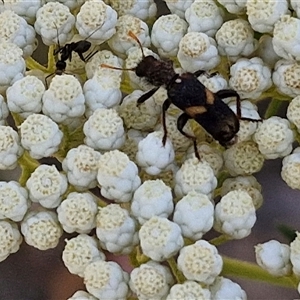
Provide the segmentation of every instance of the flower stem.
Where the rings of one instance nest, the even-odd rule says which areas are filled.
[[[46,73],[47,72],[48,72],[47,68],[43,66],[31,57],[28,57],[26,60],[26,66],[29,70],[33,70],[36,69]]]
[[[40,165],[38,161],[32,158],[27,151],[24,151],[23,155],[18,159],[19,166],[21,167],[22,171],[21,175],[19,179],[19,183],[23,186],[25,186],[28,179],[33,171]]]
[[[224,256],[223,257],[223,269],[221,275],[224,276],[235,276],[240,278],[244,278],[258,281],[289,288],[296,288],[299,280],[293,275],[289,276],[277,277],[273,276],[266,271],[261,268],[257,265],[253,263],[238,260]]]
[[[276,115],[279,110],[281,105],[282,105],[282,100],[277,99],[273,98],[275,99],[272,99],[268,106],[264,116],[264,119],[266,119],[272,116]]]
[[[231,240],[232,239],[228,236],[224,234],[221,234],[221,235],[217,237],[210,240],[209,243],[215,246],[218,246],[223,244]]]
[[[180,270],[178,270],[176,262],[174,258],[175,257],[172,257],[167,260],[167,261],[172,272],[175,278],[177,283],[183,283],[186,279],[183,274]]]

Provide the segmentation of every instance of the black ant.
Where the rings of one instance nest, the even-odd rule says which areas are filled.
[[[110,66],[103,64],[100,66],[115,69],[134,71],[138,77],[143,77],[155,87],[144,94],[137,100],[137,105],[141,104],[151,97],[161,86],[165,86],[168,97],[164,102],[162,108],[162,118],[164,134],[162,141],[164,146],[167,138],[166,116],[166,112],[172,103],[184,112],[177,119],[177,128],[186,137],[193,140],[194,148],[196,157],[200,160],[196,142],[196,137],[186,133],[183,129],[189,119],[193,119],[198,123],[216,140],[223,146],[227,147],[235,142],[237,133],[240,127],[239,120],[256,121],[262,121],[241,117],[241,108],[240,97],[236,91],[228,89],[221,90],[215,93],[212,92],[208,89],[199,81],[197,77],[204,74],[210,77],[216,75],[216,73],[208,74],[203,70],[199,70],[193,73],[188,72],[181,74],[175,72],[172,61],[165,61],[156,59],[151,55],[145,57],[142,45],[136,36],[130,30],[129,36],[133,38],[138,44],[142,52],[142,59],[135,68],[127,69],[123,69]],[[237,115],[221,100],[230,97],[236,97]]]

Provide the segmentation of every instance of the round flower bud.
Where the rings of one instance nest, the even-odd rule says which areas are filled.
[[[254,135],[253,139],[258,145],[259,151],[263,154],[265,158],[270,159],[275,159],[279,157],[283,157],[291,153],[292,149],[292,144],[294,140],[294,136],[293,132],[290,128],[290,124],[288,120],[281,118],[277,116],[273,116],[258,125],[258,128]]]
[[[11,10],[6,10],[0,13],[0,36],[1,42],[4,41],[12,42],[23,50],[23,57],[26,58],[31,56],[37,45],[35,37],[36,32],[33,27],[27,24],[26,20]]]
[[[294,149],[293,153],[284,157],[282,161],[281,178],[286,182],[288,186],[294,189],[300,189],[300,147],[299,147],[295,149]]]
[[[88,193],[83,193],[71,192],[67,197],[57,208],[58,219],[62,226],[64,230],[68,233],[76,232],[81,233],[89,233],[92,229],[96,227],[96,215],[98,210],[97,203],[96,199],[92,195]]]
[[[73,34],[71,31],[75,23],[75,16],[71,14],[70,9],[66,6],[61,3],[57,2],[48,2],[39,9],[36,14],[36,20],[34,25],[36,32],[40,35],[42,39],[44,44],[48,46],[58,44],[58,42],[63,45],[69,40],[70,40]]]
[[[165,218],[154,216],[141,226],[141,228],[139,232],[140,244],[143,254],[149,257],[155,261],[163,261],[173,256],[183,247],[184,243],[180,227],[176,223],[172,222]]]
[[[125,272],[122,269],[116,262],[110,261],[97,260],[88,264],[84,271],[84,281],[87,291],[94,296],[99,299],[122,300],[126,300],[128,292],[128,284],[129,275]]]
[[[7,103],[10,111],[19,114],[23,119],[27,118],[30,114],[35,113],[40,113],[42,108],[42,96],[45,91],[45,87],[42,81],[35,76],[25,76],[25,77],[17,81],[11,86],[7,90],[6,94],[7,98]]]
[[[247,0],[218,0],[219,3],[226,8],[229,13],[234,14],[244,14],[246,10],[246,6]]]
[[[298,0],[290,0],[289,2],[292,8],[295,12],[298,18],[299,18],[300,14],[300,2],[299,4]]]
[[[65,175],[59,172],[55,166],[45,165],[42,164],[35,169],[31,174],[29,178],[26,183],[26,186],[29,191],[29,196],[31,201],[39,203],[44,207],[49,208],[53,208],[57,207],[60,203],[62,199],[62,195],[66,192],[68,185],[67,179]]]
[[[276,2],[270,0],[261,2],[254,0],[247,0],[246,5],[248,19],[253,29],[261,33],[272,32],[274,28],[274,24],[279,20],[281,16],[288,13],[288,3],[286,0],[278,1],[274,1]]]
[[[5,101],[3,96],[1,94],[0,96],[0,125],[5,125],[6,123],[6,118],[7,118],[9,114],[9,110],[10,112],[11,110],[12,109],[8,110],[8,107]]]
[[[218,65],[220,61],[220,56],[219,58],[218,52],[215,41],[204,33],[198,32],[189,32],[182,38],[179,44],[179,50],[177,56],[177,58],[182,68],[189,72],[194,72],[200,70],[208,70],[212,69]]]
[[[240,286],[240,285],[234,282],[227,278],[221,277],[217,277],[213,284],[209,287],[209,288],[211,292],[212,299],[217,300],[230,299],[247,300],[247,296],[245,292]]]
[[[101,0],[95,0],[93,1],[85,1],[81,7],[76,17],[76,27],[80,35],[84,38],[88,37],[94,43],[98,45],[103,43],[112,37],[116,31],[115,27],[117,22],[117,13],[114,9],[107,5]]]
[[[69,183],[73,185],[76,189],[81,190],[85,190],[97,187],[97,180],[96,180],[98,169],[98,161],[101,155],[100,153],[96,151],[92,148],[85,145],[81,145],[76,148],[70,149],[65,157],[62,162],[62,168],[66,173]]]
[[[211,37],[214,37],[215,33],[220,27],[223,23],[222,10],[216,4],[213,0],[195,0],[191,5],[185,12],[185,18],[189,24],[188,32],[201,32],[206,34]]]
[[[153,261],[149,261],[149,262],[142,264],[138,267],[132,270],[130,277],[129,285],[131,290],[136,294],[139,300],[158,299],[164,299],[167,294],[168,294],[170,287],[174,280],[173,279],[172,274],[168,267],[162,265],[158,263]]]
[[[171,188],[165,184],[162,180],[156,179],[158,180],[146,180],[134,193],[133,198],[131,204],[131,212],[133,216],[137,218],[140,224],[143,224],[153,216],[163,217],[167,218],[173,211],[174,206]]]
[[[117,204],[110,204],[105,207],[99,209],[97,216],[97,222],[96,233],[98,238],[100,242],[101,247],[111,253],[123,254],[127,254],[131,253],[133,249],[138,243],[138,237],[136,229],[136,224],[133,218],[131,218],[127,210],[122,208]]]
[[[136,46],[136,41],[128,34],[130,30],[137,38],[140,42],[142,46],[146,47],[150,47],[150,42],[149,29],[147,24],[138,18],[128,14],[118,17],[116,27],[115,25],[116,32],[108,42],[108,44],[113,51],[121,57],[126,58],[126,53],[131,47]]]
[[[232,239],[241,239],[247,237],[251,233],[251,229],[255,223],[256,217],[255,209],[252,198],[246,191],[242,190],[235,190],[231,191],[221,198],[220,202],[216,205],[215,210],[215,218],[214,229],[219,232],[229,235]]]
[[[170,300],[191,299],[195,299],[202,300],[211,299],[211,295],[210,292],[207,288],[203,288],[200,284],[194,281],[187,280],[181,284],[176,284],[172,286],[166,300]]]
[[[79,290],[77,291],[69,298],[66,300],[97,300],[97,298],[96,298],[87,292],[82,290]]]
[[[197,79],[208,89],[212,92],[215,93],[219,91],[224,89],[228,89],[228,84],[225,78],[220,74],[218,74],[218,73],[213,76],[207,76],[207,74],[206,73],[199,75]]]
[[[97,180],[101,187],[101,194],[108,199],[112,199],[117,202],[126,202],[130,201],[135,190],[140,186],[141,182],[140,178],[138,175],[138,169],[135,163],[129,160],[128,156],[124,153],[116,150],[104,153],[99,160]]]
[[[215,37],[218,45],[218,49],[220,54],[228,57],[231,61],[235,61],[242,56],[248,56],[253,53],[256,49],[258,45],[258,41],[254,37],[254,33],[250,25],[246,20],[240,19],[235,19],[224,22],[220,28],[217,32]]]
[[[299,95],[300,91],[300,86],[299,88],[298,82],[300,79],[300,65],[296,62],[288,60],[279,60],[275,65],[272,77],[274,84],[280,93],[285,94],[291,97],[295,97]]]
[[[175,176],[175,193],[177,197],[182,197],[192,190],[201,193],[208,195],[210,197],[213,193],[213,192],[217,185],[217,180],[214,174],[213,170],[208,163],[204,161],[200,161],[195,158],[190,158],[183,163],[181,167],[177,172]]]
[[[259,150],[258,145],[254,142],[250,141],[246,141],[235,144],[228,149],[225,150],[223,154],[226,169],[228,170],[231,176],[236,176],[240,175],[244,176],[247,175],[251,175],[254,173],[258,172],[262,169],[264,162],[264,156]]]
[[[139,142],[138,147],[138,151],[136,155],[136,160],[138,165],[145,170],[148,174],[152,175],[156,175],[160,173],[164,170],[166,170],[170,167],[174,160],[175,155],[173,147],[169,139],[167,139],[165,145],[162,144],[163,133],[159,131],[154,131],[146,136],[144,139]]]
[[[64,74],[62,75],[56,75],[52,80],[48,90],[45,91],[42,98],[43,104],[42,109],[44,114],[50,117],[54,121],[60,123],[65,121],[70,118],[80,117],[84,114],[85,108],[85,101],[82,89],[80,83],[77,78],[71,75]]]
[[[292,264],[294,274],[298,276],[300,275],[300,233],[298,232],[296,232],[296,238],[291,242],[290,247],[290,260]]]
[[[105,260],[105,256],[103,252],[98,249],[98,245],[97,240],[95,237],[90,236],[86,234],[80,234],[75,237],[68,240],[66,238],[66,244],[62,253],[62,259],[69,272],[72,274],[75,274],[83,278],[85,267],[93,261],[100,260]]]
[[[82,1],[74,0],[59,0],[56,2],[59,2],[67,6],[71,10],[72,10],[78,7],[82,4]],[[43,2],[54,2],[51,0],[43,0]]]
[[[14,253],[18,251],[23,240],[18,228],[17,224],[9,221],[0,220],[0,262],[5,260],[11,253]]]
[[[31,157],[38,159],[51,156],[57,151],[61,142],[63,135],[58,126],[54,121],[48,117],[44,115],[40,114],[31,114],[20,126],[21,143],[24,148],[29,151]]]
[[[27,244],[36,248],[40,250],[46,250],[54,248],[58,245],[60,237],[62,236],[63,232],[59,224],[56,213],[49,211],[39,211],[41,212],[32,211],[27,214],[24,219],[21,223],[21,231]]]
[[[0,126],[0,170],[9,170],[14,169],[17,165],[18,158],[22,155],[24,150],[23,149],[20,144],[20,139],[18,134],[12,127],[8,126]]]
[[[288,120],[296,126],[298,131],[300,131],[300,96],[296,96],[298,97],[293,98],[291,102],[289,102],[286,115]]]
[[[222,257],[218,253],[217,248],[208,242],[204,240],[199,240],[191,245],[183,247],[181,250],[177,260],[178,269],[183,272],[183,275],[189,280],[193,280],[201,283],[210,285],[220,273],[222,269],[223,265]]]
[[[255,246],[255,252],[257,264],[264,269],[269,273],[274,276],[278,277],[283,276],[287,276],[291,275],[292,270],[292,266],[290,262],[290,247],[275,240],[271,240],[269,241]]]
[[[189,0],[185,1],[179,0],[165,0],[167,6],[171,12],[172,14],[176,14],[177,15],[181,18],[184,18],[185,16],[185,12],[191,5],[194,1],[195,0]]]
[[[248,98],[252,99],[256,99],[261,96],[262,93],[271,87],[272,83],[271,77],[271,73],[269,67],[265,65],[261,59],[256,57],[250,59],[246,59],[242,58],[237,60],[237,62],[230,67],[230,74],[231,76],[229,82],[230,87],[238,93],[242,99]]]
[[[251,197],[256,210],[261,207],[261,206],[263,202],[263,197],[261,192],[262,190],[261,186],[257,180],[254,176],[250,175],[251,176],[238,176],[234,178],[226,178],[221,187],[220,196],[224,196],[229,192],[233,190],[243,190],[247,192]]]
[[[118,149],[124,144],[125,140],[125,133],[122,119],[118,114],[115,109],[98,108],[94,112],[85,123],[83,129],[85,136],[84,143],[96,150],[107,150]]]
[[[203,235],[211,229],[213,225],[214,219],[214,206],[208,196],[195,191],[191,191],[179,201],[177,203],[175,207],[173,219],[174,222],[179,225],[182,231],[182,235],[186,238],[191,239],[195,241],[201,239]],[[194,221],[197,220],[197,222]]]
[[[154,23],[151,32],[151,40],[152,44],[156,47],[159,55],[163,57],[174,57],[177,55],[179,47],[179,43],[182,37],[186,34],[187,30],[187,24],[185,20],[180,18],[177,14],[170,14],[164,15],[159,17]]]

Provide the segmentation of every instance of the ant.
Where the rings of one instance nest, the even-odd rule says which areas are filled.
[[[161,86],[165,86],[168,97],[164,102],[162,108],[162,118],[164,134],[162,141],[164,146],[167,138],[166,113],[172,103],[184,112],[178,117],[177,124],[177,129],[185,136],[193,141],[195,156],[200,160],[196,142],[196,137],[186,133],[183,129],[189,119],[193,119],[199,124],[216,140],[223,146],[227,147],[233,144],[236,140],[236,135],[240,127],[240,120],[254,121],[257,122],[262,120],[256,120],[249,118],[245,118],[241,116],[241,102],[240,97],[236,91],[229,89],[225,89],[214,93],[208,89],[199,81],[197,77],[203,74],[209,77],[215,76],[217,73],[208,74],[203,70],[199,70],[193,73],[187,72],[180,74],[176,73],[173,67],[173,62],[170,60],[165,61],[156,59],[151,55],[145,56],[142,45],[133,32],[129,31],[128,35],[134,39],[138,44],[142,52],[142,59],[135,68],[127,69],[123,69],[102,64],[101,66],[113,69],[134,71],[138,77],[143,77],[155,87],[144,94],[137,100],[137,105],[139,105],[151,97]],[[221,100],[230,97],[236,97],[237,115]]]

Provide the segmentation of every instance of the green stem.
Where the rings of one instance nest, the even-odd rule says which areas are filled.
[[[22,171],[21,175],[19,179],[19,183],[23,186],[25,186],[28,179],[33,171],[40,165],[38,161],[32,158],[26,150],[23,155],[18,159],[19,166],[21,167]]]
[[[172,272],[175,278],[177,283],[183,283],[186,279],[183,274],[180,270],[178,270],[176,262],[174,258],[175,257],[170,257],[172,258],[167,259],[167,261]]]
[[[273,98],[269,104],[265,113],[264,118],[265,119],[266,119],[272,116],[276,115],[279,110],[279,109],[282,104],[282,100],[277,99]]]
[[[230,238],[230,237],[224,234],[221,234],[221,235],[217,237],[210,240],[209,243],[215,246],[218,246],[223,244],[233,239]]]
[[[54,51],[54,47],[55,46],[51,45],[48,50],[48,64],[47,71],[48,73],[52,73],[55,72],[55,66],[56,64],[54,54],[53,56]]]
[[[266,271],[261,268],[257,265],[253,263],[246,262],[238,260],[223,256],[223,269],[221,275],[226,277],[227,276],[235,276],[241,278],[249,279],[267,283],[288,288],[296,288],[299,281],[294,275],[290,276],[276,277],[271,275]]]

